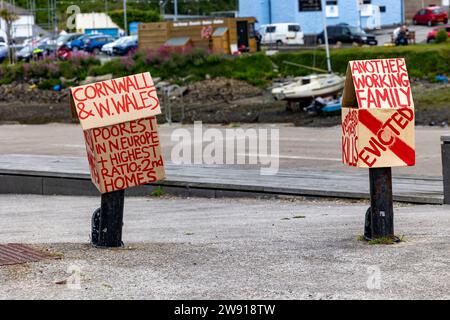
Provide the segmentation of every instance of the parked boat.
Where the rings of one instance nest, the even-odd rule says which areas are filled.
[[[344,86],[345,78],[335,74],[312,74],[312,75],[301,77],[296,81],[280,87],[274,88],[272,91],[272,95],[278,100],[296,100],[314,97],[326,96],[334,94],[342,90]]]
[[[305,111],[311,114],[326,114],[338,112],[341,110],[342,97],[338,98],[330,96],[331,97],[321,97],[315,98],[311,104],[307,107],[304,108],[304,112]]]

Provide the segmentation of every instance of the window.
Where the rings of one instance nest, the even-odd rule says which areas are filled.
[[[386,6],[380,6],[379,8],[381,13],[385,13],[386,11]]]
[[[338,3],[338,1],[336,0],[327,0],[326,3],[327,6],[336,6]]]
[[[250,38],[254,39],[255,37],[256,39],[256,36],[255,23],[249,23],[249,32]]]
[[[371,0],[363,0],[363,4],[371,4]]]
[[[336,35],[338,33],[338,29],[336,27],[332,26],[328,26],[327,29],[328,36],[329,35]]]
[[[288,27],[288,31],[291,32],[300,32],[301,29],[299,25],[289,25]]]
[[[268,33],[275,33],[276,31],[276,26],[267,26],[265,32]]]
[[[341,34],[345,36],[347,35],[351,35],[352,34],[349,28],[342,28],[341,30]]]
[[[322,11],[321,0],[299,0],[299,10],[300,12],[317,11]]]

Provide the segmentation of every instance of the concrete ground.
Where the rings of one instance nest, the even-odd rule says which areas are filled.
[[[396,234],[405,235],[406,242],[395,245],[372,245],[356,240],[363,230],[364,214],[368,203],[359,202],[290,200],[162,198],[130,198],[126,200],[124,234],[125,248],[114,250],[94,249],[89,246],[90,215],[98,205],[98,198],[0,195],[0,243],[16,242],[33,244],[42,249],[48,249],[62,259],[12,266],[0,266],[0,299],[286,299],[450,299],[450,249],[450,221],[449,208],[445,206],[397,206],[395,210]]]
[[[280,169],[297,168],[331,169],[342,170],[355,170],[341,165],[341,132],[339,127],[323,128],[311,128],[272,124],[259,125],[241,125],[241,129],[254,128],[279,128],[280,148]],[[84,143],[81,129],[78,125],[66,124],[50,124],[46,125],[0,125],[0,154],[22,154],[45,155],[78,156],[86,156]],[[407,168],[394,168],[394,174],[429,176],[442,176],[440,141],[441,135],[450,135],[450,129],[437,127],[416,127],[416,166]],[[160,130],[161,143],[166,161],[171,161],[171,149],[178,142],[170,140],[174,130],[181,128],[193,131],[193,125],[161,125]],[[211,127],[218,128],[223,132],[228,126],[219,126],[203,125],[204,130]],[[192,145],[202,143],[198,141],[192,141]],[[255,150],[250,153],[255,154]]]

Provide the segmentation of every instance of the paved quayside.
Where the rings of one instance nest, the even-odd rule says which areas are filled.
[[[30,244],[57,254],[60,260],[48,260],[22,265],[0,267],[0,299],[252,299],[450,299],[450,270],[447,265],[450,260],[450,217],[447,206],[396,204],[395,209],[395,233],[405,236],[404,242],[394,245],[370,245],[357,239],[363,232],[367,201],[352,203],[345,201],[292,201],[269,199],[212,199],[168,197],[127,197],[125,204],[123,240],[126,246],[122,249],[94,249],[89,244],[90,220],[93,210],[99,205],[100,197],[17,195],[0,195],[0,243],[11,242]],[[80,288],[59,284],[76,269],[80,270]]]
[[[358,199],[368,199],[369,192],[368,170],[355,170],[342,172],[330,169],[283,169],[273,176],[261,176],[259,169],[245,169],[232,167],[197,165],[175,165],[167,162],[166,167],[167,179],[155,185],[135,188],[129,190],[129,194],[140,195],[148,195],[159,184],[167,193],[185,196],[219,197],[288,195],[293,196],[313,196]],[[98,193],[90,181],[88,165],[85,157],[71,157],[32,155],[25,155],[0,155],[0,193],[36,194],[49,195],[97,195]],[[436,204],[442,204],[443,200],[442,177],[400,176],[396,175],[393,179],[394,200],[413,203]]]

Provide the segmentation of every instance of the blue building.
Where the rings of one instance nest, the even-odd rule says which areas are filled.
[[[286,23],[295,22],[300,24],[305,34],[317,34],[323,30],[323,17],[322,7],[324,6],[328,25],[332,25],[340,23],[347,23],[354,26],[360,26],[365,29],[371,29],[403,23],[404,17],[403,0],[239,0],[239,16],[244,17],[253,16],[257,18],[259,26],[266,24],[277,23]]]

